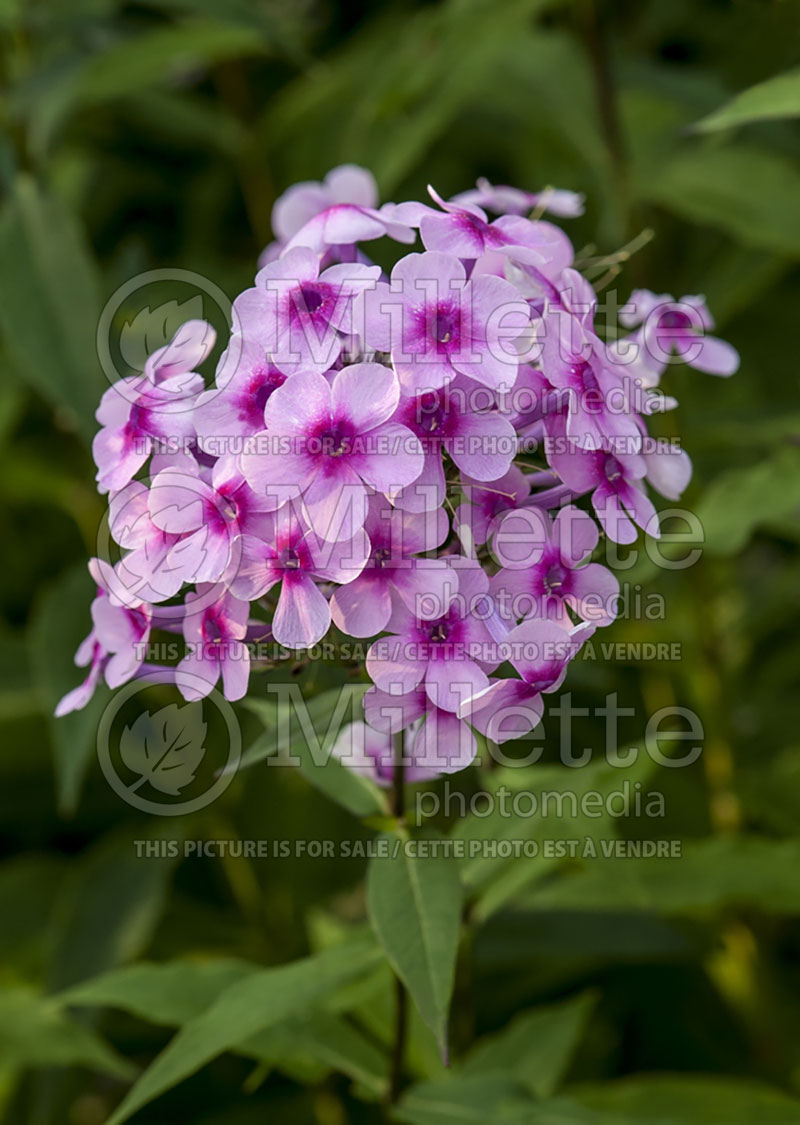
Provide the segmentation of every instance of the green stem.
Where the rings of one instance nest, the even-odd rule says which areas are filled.
[[[408,1016],[408,994],[401,980],[396,976],[394,983],[395,1004],[390,1076],[388,1094],[388,1105],[392,1106],[398,1101],[402,1088],[405,1062]],[[405,769],[403,759],[404,753],[405,731],[398,731],[394,737],[394,769],[392,791],[392,811],[401,827],[405,822]]]
[[[615,86],[610,64],[607,40],[601,23],[597,0],[579,0],[579,19],[581,35],[590,62],[600,124],[611,164],[618,201],[620,233],[623,240],[631,235],[631,216],[630,199],[625,148],[618,110]]]

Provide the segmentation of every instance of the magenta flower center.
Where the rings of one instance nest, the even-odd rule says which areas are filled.
[[[456,342],[460,323],[458,311],[452,304],[439,304],[435,308],[430,319],[429,330],[436,344],[445,345]]]
[[[250,385],[249,390],[253,397],[253,409],[257,416],[263,419],[264,409],[272,391],[284,383],[286,377],[280,372],[271,368],[260,368],[253,372],[253,379]]]
[[[279,553],[278,558],[279,564],[283,569],[294,570],[300,569],[302,564],[298,552],[292,547],[285,547]]]
[[[660,320],[660,327],[666,329],[681,332],[689,331],[692,327],[690,317],[685,313],[679,310],[668,310],[661,315]]]
[[[311,285],[301,285],[299,289],[302,303],[301,306],[301,311],[305,311],[309,314],[313,314],[318,311],[324,302],[325,297],[322,291],[318,287]]]
[[[582,391],[591,392],[597,391],[599,387],[598,381],[590,363],[586,361],[579,361],[569,366],[568,371],[572,384]]]
[[[620,479],[623,475],[622,467],[616,458],[612,455],[608,455],[605,460],[604,467],[604,472],[607,480],[612,483]]]
[[[427,434],[434,434],[441,430],[447,417],[448,412],[439,395],[435,391],[417,398],[417,420],[420,430]]]
[[[554,563],[548,569],[545,575],[543,584],[546,594],[552,594],[563,586],[567,576],[567,570],[559,563]]]
[[[432,642],[439,643],[445,642],[448,638],[450,630],[447,620],[438,620],[430,627],[429,638]]]
[[[559,669],[545,666],[534,670],[529,671],[522,677],[527,685],[535,691],[542,692],[551,686],[557,678],[559,673]]]
[[[207,617],[203,626],[203,635],[206,642],[210,644],[218,644],[222,642],[223,638],[223,634],[218,622],[215,618]]]

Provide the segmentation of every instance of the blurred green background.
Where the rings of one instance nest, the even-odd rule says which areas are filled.
[[[93,491],[93,410],[105,386],[94,338],[102,304],[127,279],[156,267],[196,271],[232,297],[251,282],[275,197],[296,179],[319,179],[336,163],[359,162],[375,172],[384,199],[422,198],[429,181],[445,196],[472,186],[477,176],[534,190],[550,184],[587,193],[586,216],[565,224],[576,246],[597,257],[612,254],[646,228],[654,233],[617,279],[623,296],[636,284],[675,294],[705,292],[719,330],[741,350],[741,371],[727,383],[677,368],[666,379],[681,405],[660,431],[681,434],[696,467],[686,504],[700,514],[707,538],[701,562],[685,571],[660,568],[645,557],[622,577],[664,597],[664,620],[620,619],[602,639],[681,642],[682,660],[579,661],[568,679],[576,705],[597,708],[611,691],[634,713],[622,723],[621,742],[640,745],[648,714],[674,703],[695,710],[706,728],[704,754],[693,768],[635,775],[666,795],[664,819],[630,818],[605,827],[625,837],[681,839],[682,860],[465,863],[462,873],[472,907],[457,978],[453,1025],[456,1090],[445,1077],[428,1032],[413,1021],[408,1080],[421,1083],[397,1118],[413,1123],[478,1120],[613,1125],[800,1121],[800,581],[800,411],[796,333],[800,281],[800,77],[789,77],[779,91],[694,129],[739,92],[798,64],[800,7],[794,0],[640,0],[620,3],[454,0],[427,3],[239,0],[4,0],[0,7],[3,69],[0,224],[2,652],[0,731],[0,1103],[8,1125],[98,1125],[183,1018],[159,1019],[126,1003],[67,1012],[47,996],[137,959],[219,965],[228,957],[274,965],[322,948],[364,928],[363,859],[136,859],[134,838],[368,839],[372,830],[295,770],[244,770],[220,801],[177,825],[128,808],[103,781],[93,747],[104,694],[86,711],[55,723],[52,705],[78,678],[71,656],[87,629],[91,585],[85,572],[105,506]],[[379,1122],[391,1015],[390,982],[381,970],[334,1011],[289,1028],[248,1056],[226,1053],[133,1118],[148,1125]],[[582,837],[596,824],[453,826],[455,833]],[[348,667],[316,665],[295,669],[307,696],[359,674]],[[567,784],[550,736],[542,764],[520,772],[516,785]],[[545,1101],[541,1109],[505,1112],[505,1074]],[[603,718],[576,721],[576,745],[603,748]],[[239,707],[246,746],[260,735],[259,716]],[[188,292],[167,282],[163,299],[184,302]],[[458,783],[469,794],[481,783],[471,770]],[[609,784],[598,759],[592,783]]]

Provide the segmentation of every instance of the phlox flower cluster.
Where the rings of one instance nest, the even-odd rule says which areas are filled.
[[[215,333],[204,321],[190,321],[136,373],[113,384],[101,399],[94,450],[99,491],[108,495],[109,548],[88,564],[98,591],[91,606],[92,629],[75,657],[89,674],[58,706],[58,715],[85,705],[101,679],[113,688],[156,669],[146,658],[151,631],[183,634],[186,653],[176,666],[158,671],[191,700],[209,693],[219,681],[228,700],[242,699],[259,665],[251,642],[269,640],[292,651],[311,648],[332,630],[367,642],[364,720],[344,729],[334,751],[352,767],[388,784],[399,742],[405,749],[405,778],[413,781],[464,768],[475,755],[478,734],[498,743],[525,735],[540,721],[546,693],[556,692],[585,640],[616,617],[619,586],[613,571],[593,560],[602,536],[622,544],[660,533],[652,493],[676,500],[689,482],[692,464],[678,442],[651,439],[647,419],[676,405],[660,388],[661,377],[674,362],[725,377],[739,365],[735,349],[716,337],[704,299],[634,291],[614,325],[599,327],[598,301],[566,233],[543,215],[570,217],[582,213],[582,197],[566,191],[527,192],[486,182],[447,201],[431,188],[428,202],[380,203],[369,172],[346,165],[321,182],[296,184],[275,203],[274,240],[263,252],[253,286],[234,299],[231,333],[211,381],[197,371],[214,349]],[[370,243],[396,244],[396,262],[388,273],[371,261]]]

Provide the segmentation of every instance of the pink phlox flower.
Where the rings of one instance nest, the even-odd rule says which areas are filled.
[[[61,717],[67,714],[84,708],[90,701],[101,679],[109,657],[99,640],[93,623],[89,633],[80,644],[75,654],[74,661],[77,667],[88,667],[87,676],[80,684],[65,694],[58,703],[54,712],[55,717]],[[97,597],[103,596],[98,589]]]
[[[272,227],[277,240],[266,247],[259,260],[260,267],[276,259],[285,249],[301,245],[325,254],[326,259],[353,260],[356,243],[386,236],[408,243],[415,241],[415,233],[409,226],[394,219],[389,205],[379,208],[378,191],[374,178],[368,170],[354,165],[345,165],[332,169],[322,182],[306,181],[291,186],[275,203],[272,214]]]
[[[332,755],[348,768],[372,780],[381,787],[390,787],[394,777],[394,738],[389,734],[375,729],[361,720],[343,727],[331,749]],[[404,737],[403,766],[404,783],[414,783],[432,779],[439,776],[442,770],[419,764],[416,759],[416,748],[420,735],[418,729],[408,729]],[[455,724],[469,730],[456,719]]]
[[[494,553],[502,567],[490,580],[490,592],[502,615],[513,623],[531,618],[548,618],[569,629],[574,625],[567,609],[595,625],[609,625],[618,613],[619,582],[611,571],[599,564],[588,561],[598,542],[599,534],[596,523],[589,515],[572,505],[561,508],[554,520],[538,509],[531,508],[505,513],[499,522],[494,540]]]
[[[637,451],[641,444],[641,436],[636,418],[630,411],[631,385],[609,355],[605,345],[596,334],[593,327],[595,304],[593,290],[590,297],[575,297],[585,292],[585,282],[581,278],[572,291],[569,303],[562,308],[550,308],[540,323],[542,348],[541,365],[544,375],[552,386],[565,395],[566,433],[570,440],[587,449],[602,449],[610,439],[623,440],[631,453]]]
[[[459,470],[478,480],[497,479],[508,471],[517,449],[516,435],[512,424],[497,409],[495,395],[489,390],[459,375],[445,387],[411,396],[402,395],[396,417],[418,437],[424,454],[424,463],[420,473],[413,483],[394,496],[397,505],[411,511],[419,511],[442,505],[446,492],[446,485],[441,455],[447,453]]]
[[[98,491],[102,492],[117,491],[129,483],[158,445],[176,441],[190,442],[194,435],[193,412],[197,397],[205,386],[200,374],[179,374],[155,384],[145,375],[123,379],[111,386],[103,395],[96,417],[101,426],[93,441],[92,450],[97,468]]]
[[[433,705],[424,687],[419,687],[402,696],[392,695],[372,686],[364,696],[363,703],[368,728],[380,733],[383,739],[379,778],[384,778],[387,784],[393,775],[392,757],[386,753],[387,741],[391,747],[392,736],[401,730],[405,730],[404,753],[404,776],[413,781],[420,781],[466,768],[474,759],[477,745],[474,733],[466,722],[462,722],[454,712],[444,710]]]
[[[393,267],[390,284],[381,282],[364,295],[365,338],[371,347],[390,354],[406,395],[440,388],[460,374],[493,389],[513,385],[519,362],[513,343],[531,323],[528,308],[512,285],[500,277],[486,275],[467,280],[465,267],[457,256],[436,251],[407,255]]]
[[[656,510],[644,491],[643,480],[649,470],[642,453],[630,453],[624,446],[593,450],[583,448],[567,436],[564,417],[556,417],[549,420],[548,434],[545,440],[545,453],[549,463],[576,498],[590,491],[593,508],[606,534],[617,543],[629,544],[636,540],[638,526],[654,537],[660,537]]]
[[[185,699],[192,701],[208,696],[221,676],[225,698],[232,701],[240,699],[246,694],[250,669],[250,651],[244,640],[247,632],[249,604],[234,597],[230,592],[226,592],[216,601],[208,603],[209,588],[200,584],[196,592],[189,592],[185,598],[184,637],[189,650],[175,670],[175,682]],[[199,608],[192,609],[196,601]]]
[[[257,275],[254,287],[246,290],[235,299],[233,307],[234,330],[262,350],[283,373],[290,374],[301,369],[325,372],[336,362],[342,350],[342,335],[352,335],[354,331],[354,307],[358,297],[373,286],[380,275],[380,267],[355,264],[335,265],[321,271],[319,255],[307,247],[298,247],[286,251],[280,258],[263,267]]]
[[[458,592],[438,617],[421,619],[400,602],[396,605],[387,626],[390,635],[374,642],[367,654],[367,671],[376,686],[393,695],[404,694],[423,684],[431,702],[443,710],[455,712],[463,699],[486,687],[488,682],[484,668],[497,666],[497,645],[485,622],[492,609],[488,593],[488,577],[474,560],[450,558],[450,562],[458,576]]]
[[[203,320],[195,319],[186,322],[180,326],[170,341],[164,346],[153,353],[145,362],[144,373],[152,383],[160,383],[169,380],[177,380],[178,375],[188,376],[186,387],[187,393],[191,393],[194,383],[193,377],[197,369],[209,355],[216,341],[216,333],[212,326]]]
[[[226,452],[240,452],[233,440],[253,435],[264,428],[264,415],[266,404],[272,392],[286,381],[287,376],[274,365],[260,345],[239,335],[234,335],[221,359],[216,376],[216,386],[204,392],[198,397],[194,413],[194,423],[200,448],[216,456]]]
[[[374,636],[385,628],[392,612],[393,596],[400,599],[408,609],[423,618],[439,612],[447,597],[448,591],[456,592],[452,569],[444,559],[414,557],[438,548],[449,533],[449,520],[441,507],[418,513],[408,513],[393,507],[384,496],[378,494],[371,496],[364,529],[370,540],[370,555],[364,568],[354,580],[338,588],[331,599],[331,614],[337,627],[351,636],[360,637]]]
[[[336,373],[331,382],[316,372],[299,372],[271,395],[265,410],[267,430],[254,437],[252,450],[242,454],[240,461],[243,473],[255,491],[282,499],[300,491],[311,525],[324,539],[349,538],[364,525],[370,488],[383,493],[395,492],[414,481],[423,469],[423,452],[419,440],[409,428],[394,419],[399,399],[399,386],[392,370],[374,362],[349,365]]]
[[[456,509],[455,524],[460,536],[468,531],[472,542],[477,546],[484,545],[489,537],[490,527],[499,515],[522,504],[530,493],[530,482],[518,466],[512,464],[506,473],[492,481],[482,481],[463,473],[461,479],[464,500]]]
[[[641,346],[643,362],[652,372],[656,382],[667,366],[672,363],[682,362],[702,372],[724,377],[732,376],[738,368],[740,360],[737,350],[726,341],[708,334],[715,326],[703,296],[684,296],[678,302],[669,294],[657,294],[645,289],[636,289],[631,295],[629,302],[620,310],[619,320],[627,329],[642,325],[636,337]]]
[[[583,624],[567,630],[553,621],[539,619],[525,622],[510,631],[504,643],[500,646],[503,657],[510,661],[519,678],[498,679],[462,703],[458,711],[459,717],[467,720],[493,742],[500,743],[524,736],[538,724],[544,712],[543,693],[553,693],[562,686],[569,663],[594,631],[593,625]]]
[[[93,626],[76,651],[75,662],[77,666],[90,668],[86,679],[62,698],[54,711],[57,717],[86,707],[102,677],[112,689],[120,686],[134,677],[142,664],[150,634],[153,609],[147,605],[130,606],[114,605],[109,597],[95,559],[90,562],[89,569],[98,586],[96,595],[89,607]]]
[[[162,531],[180,537],[170,546],[165,560],[169,567],[181,572],[185,583],[216,582],[236,567],[241,535],[257,534],[265,524],[265,515],[275,507],[275,501],[251,489],[239,469],[236,458],[228,456],[218,460],[213,468],[210,482],[173,468],[165,469],[154,478],[147,500],[147,508],[151,523]]]
[[[585,195],[568,190],[549,187],[538,193],[529,192],[507,185],[492,185],[488,179],[482,177],[477,180],[476,188],[454,195],[451,201],[455,203],[476,205],[498,214],[524,215],[535,209],[548,212],[559,217],[578,217],[584,213]]]
[[[279,644],[292,649],[308,648],[322,639],[330,628],[331,614],[327,596],[318,586],[318,582],[346,584],[357,578],[367,563],[371,547],[366,532],[360,528],[351,539],[327,542],[319,537],[294,510],[294,505],[289,503],[269,518],[271,525],[264,530],[263,537],[244,535],[240,542],[240,559],[230,587],[234,595],[248,601],[258,600],[280,582],[281,588],[272,623],[273,636]]]

